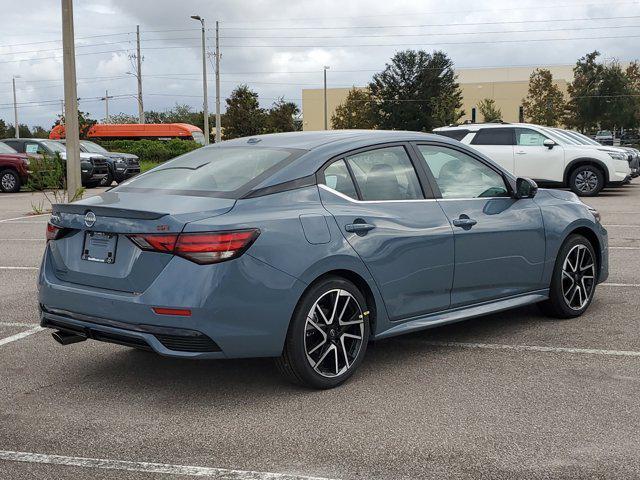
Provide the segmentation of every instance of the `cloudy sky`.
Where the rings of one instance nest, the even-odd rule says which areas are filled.
[[[202,108],[200,25],[188,16],[198,14],[205,18],[208,29],[220,20],[222,100],[240,83],[246,83],[260,94],[261,103],[267,107],[279,96],[301,103],[301,89],[321,86],[323,65],[330,66],[328,86],[364,85],[396,51],[408,48],[441,49],[448,53],[458,67],[570,64],[587,52],[598,48],[605,57],[628,61],[639,57],[640,1],[567,0],[480,0],[476,1],[394,0],[300,0],[293,2],[282,0],[78,0],[74,1],[78,88],[81,109],[100,119],[104,117],[104,102],[98,100],[109,90],[111,112],[137,113],[135,78],[126,73],[132,71],[130,56],[135,52],[135,28],[141,26],[145,109],[163,110],[179,102]],[[61,11],[59,0],[0,0],[0,117],[13,124],[11,79],[16,78],[20,123],[50,127],[62,107]],[[210,74],[210,111],[214,109],[214,81]],[[207,29],[207,47],[212,53],[214,31]],[[206,67],[212,74],[212,56]]]

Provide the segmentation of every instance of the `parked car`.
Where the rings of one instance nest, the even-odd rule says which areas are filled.
[[[46,139],[32,138],[21,138],[19,139],[12,138],[0,140],[20,153],[40,155],[44,155],[52,157],[58,154],[66,163],[66,147],[62,144],[56,141]],[[80,152],[81,162],[81,175],[82,185],[91,188],[98,186],[107,177],[108,173],[107,159],[101,155]]]
[[[630,170],[627,155],[605,147],[595,148],[564,139],[539,126],[530,124],[498,124],[489,123],[437,128],[434,133],[459,140],[486,155],[512,174],[532,178],[537,182],[546,186],[569,187],[576,194],[582,196],[595,196],[606,186],[621,186],[630,180]]]
[[[369,340],[389,337],[537,302],[546,313],[561,318],[581,316],[591,304],[597,284],[608,277],[607,233],[597,212],[569,192],[538,189],[534,181],[512,175],[478,151],[442,136],[400,131],[327,131],[274,134],[226,141],[190,152],[93,197],[69,204],[55,205],[47,229],[48,241],[38,281],[42,326],[54,329],[54,338],[63,345],[90,339],[116,343],[180,358],[274,357],[288,379],[316,388],[333,388],[348,379],[362,362]]]
[[[640,135],[637,130],[633,130],[623,133],[620,137],[620,141],[622,146],[633,145],[640,145]]]
[[[640,151],[634,148],[623,146],[619,147],[610,147],[611,150],[621,152],[628,156],[628,160],[631,171],[631,177],[634,178],[640,176]],[[553,128],[552,130],[558,134],[568,136],[577,143],[585,145],[590,145],[600,147],[600,144],[587,136],[575,131]]]
[[[94,142],[86,140],[80,140],[80,148],[82,152],[98,154],[104,156],[107,160],[109,171],[107,176],[100,185],[106,186],[110,186],[114,180],[119,183],[140,173],[139,157],[135,155],[121,152],[110,152],[100,145]],[[65,144],[66,140],[60,140],[60,143]]]
[[[25,155],[18,152],[4,143],[0,142],[0,192],[10,193],[18,192],[23,184],[27,182],[28,178],[29,158]]]
[[[603,145],[608,145],[613,146],[614,142],[614,136],[612,132],[608,130],[601,130],[596,133],[595,137],[595,141]]]

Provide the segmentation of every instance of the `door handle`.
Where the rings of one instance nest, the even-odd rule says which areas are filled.
[[[351,233],[355,233],[359,235],[365,235],[371,230],[375,228],[375,225],[370,224],[366,223],[353,223],[345,225],[345,230]]]
[[[524,151],[517,151],[516,154],[519,155],[524,155],[527,153]]]
[[[456,219],[453,220],[453,225],[459,227],[466,228],[470,228],[478,223],[477,222],[477,221],[473,219],[469,218],[465,216],[461,216],[460,218]]]

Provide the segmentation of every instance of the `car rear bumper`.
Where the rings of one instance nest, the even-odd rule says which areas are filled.
[[[290,319],[297,302],[306,287],[304,283],[245,253],[241,258],[213,265],[198,265],[178,257],[173,257],[145,291],[138,293],[99,288],[61,280],[56,274],[51,257],[51,248],[47,246],[38,279],[38,296],[42,311],[42,324],[47,327],[71,330],[78,329],[89,338],[116,343],[132,342],[166,356],[185,358],[217,358],[272,357],[281,355]],[[186,316],[155,314],[153,307],[189,309],[191,314]],[[200,348],[189,349],[186,337],[199,337],[193,346],[209,342],[218,347],[205,351]],[[158,336],[166,334],[165,329],[178,338],[168,343]],[[182,349],[170,348],[182,344]]]

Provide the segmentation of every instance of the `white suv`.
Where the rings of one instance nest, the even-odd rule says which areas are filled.
[[[478,150],[515,175],[521,177],[528,177],[543,185],[570,187],[573,192],[581,196],[595,196],[606,186],[618,186],[629,182],[631,172],[627,156],[618,151],[590,145],[581,145],[571,141],[547,128],[529,124],[486,123],[437,128],[434,133],[458,140]]]

